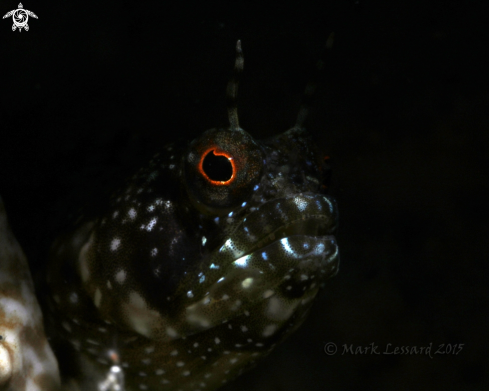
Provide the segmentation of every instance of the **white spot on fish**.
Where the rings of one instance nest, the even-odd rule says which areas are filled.
[[[249,288],[252,284],[253,282],[253,278],[249,277],[245,279],[244,279],[241,284],[244,289],[245,289]]]
[[[120,269],[115,275],[115,279],[119,284],[123,284],[125,281],[127,276],[127,272],[123,269]]]
[[[166,328],[166,332],[170,337],[174,338],[178,336],[178,334],[173,328],[169,327]]]
[[[78,301],[78,296],[76,292],[72,292],[69,297],[71,303],[76,304]]]
[[[115,250],[119,249],[121,243],[121,239],[117,237],[115,237],[111,242],[111,243],[110,247],[111,251],[117,251]]]
[[[130,305],[131,305],[139,309],[143,310],[147,308],[147,304],[143,297],[141,295],[134,291],[132,291],[129,295],[129,299]]]
[[[285,251],[290,254],[294,255],[296,254],[292,248],[290,246],[290,242],[289,244],[288,238],[284,238],[280,240]]]
[[[99,288],[97,288],[94,295],[94,303],[96,307],[100,307],[102,296],[101,292]]]
[[[294,202],[299,210],[300,212],[304,212],[307,206],[307,202],[302,198],[296,197],[295,199],[294,197]]]
[[[271,297],[274,293],[274,291],[272,290],[268,290],[263,293],[263,298],[266,298],[264,299]]]
[[[242,257],[233,262],[236,266],[245,268],[248,264],[250,257],[249,255]]]
[[[137,211],[133,208],[132,208],[128,211],[128,215],[131,220],[134,220],[137,216]]]
[[[156,224],[157,220],[157,217],[156,217],[152,219],[151,220],[146,227],[146,229],[148,232],[152,231],[152,230]]]
[[[270,324],[265,327],[262,334],[264,337],[268,337],[274,334],[277,329],[277,325],[273,324]]]

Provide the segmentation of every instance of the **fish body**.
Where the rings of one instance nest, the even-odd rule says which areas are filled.
[[[0,390],[11,391],[32,391],[57,390],[60,385],[60,381],[57,361],[45,336],[43,324],[43,317],[35,295],[34,288],[26,257],[9,227],[2,199],[0,197]]]

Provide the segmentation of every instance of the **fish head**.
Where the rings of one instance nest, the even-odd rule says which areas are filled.
[[[230,107],[230,128],[210,129],[193,141],[181,140],[161,148],[151,161],[113,192],[105,208],[97,214],[86,213],[73,228],[60,235],[52,246],[47,274],[50,298],[47,307],[52,338],[66,342],[71,348],[64,365],[84,367],[77,371],[80,384],[92,380],[91,388],[105,389],[114,372],[122,371],[128,389],[152,389],[213,390],[238,375],[268,353],[302,323],[316,295],[327,279],[337,273],[339,259],[337,243],[334,234],[337,224],[337,207],[333,198],[326,194],[329,176],[329,168],[309,133],[298,125],[275,137],[260,141],[239,127],[235,108]],[[236,70],[242,69],[241,47],[238,41]],[[72,368],[62,369],[62,373],[73,373]],[[235,93],[237,84],[227,90]]]
[[[127,362],[127,371],[145,372],[151,367],[142,363],[148,356],[159,357],[150,372],[160,369],[170,374],[164,381],[189,371],[195,380],[215,371],[217,361],[220,375],[212,375],[219,381],[231,378],[266,354],[301,324],[318,290],[338,269],[338,249],[334,234],[337,223],[337,208],[333,199],[324,193],[329,170],[307,131],[295,128],[273,138],[259,142],[243,130],[211,129],[191,143],[177,142],[166,147],[111,197],[110,205],[105,214],[80,225],[72,232],[59,238],[53,247],[49,279],[54,300],[51,306],[57,314],[56,323],[65,327],[60,332],[80,350],[101,360],[117,351],[117,362]],[[180,361],[192,370],[176,366]],[[107,340],[106,330],[112,330]],[[105,359],[109,366],[115,362]]]

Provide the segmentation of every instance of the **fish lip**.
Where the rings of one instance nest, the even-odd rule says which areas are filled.
[[[299,192],[282,197],[272,199],[260,205],[244,219],[230,236],[231,237],[240,229],[246,230],[246,224],[257,215],[261,214],[274,214],[283,220],[281,223],[275,224],[275,229],[271,229],[259,238],[256,244],[248,251],[240,256],[245,255],[274,242],[290,236],[300,235],[311,236],[322,236],[333,235],[337,229],[338,214],[336,201],[331,197],[323,193]],[[298,210],[302,209],[302,213],[297,213],[298,211],[291,211],[296,213],[294,218],[289,219],[279,215],[285,212],[280,210],[282,205],[287,209],[294,203]],[[263,225],[260,229],[267,230],[267,225]],[[317,207],[309,208],[313,203]]]
[[[318,243],[326,243],[327,250],[324,250],[324,259],[321,264],[330,271],[322,277],[323,281],[337,274],[339,267],[339,253],[336,238],[334,234],[337,228],[338,212],[336,201],[330,196],[323,193],[303,192],[298,192],[282,197],[272,199],[261,205],[251,214],[246,217],[237,229],[241,229],[252,214],[260,214],[266,209],[281,209],[276,206],[293,203],[299,205],[301,201],[307,202],[309,207],[304,207],[304,213],[297,218],[282,222],[282,224],[278,224],[276,229],[263,237],[251,248],[239,257],[234,259],[233,264],[246,257],[259,252],[263,251],[271,246],[280,244],[284,249],[290,241],[300,242],[301,241],[315,241]],[[295,266],[298,268],[304,267],[308,261],[308,257],[304,255],[297,255]],[[311,205],[316,206],[310,210]],[[315,267],[319,267],[319,262]]]

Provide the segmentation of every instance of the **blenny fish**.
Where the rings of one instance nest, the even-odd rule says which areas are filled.
[[[70,230],[63,232],[52,245],[47,265],[43,304],[47,331],[59,362],[64,390],[143,390],[214,391],[255,364],[302,323],[318,291],[326,280],[337,273],[339,258],[334,232],[337,225],[337,208],[334,200],[326,194],[329,167],[303,125],[306,109],[301,108],[296,125],[284,133],[268,140],[258,141],[239,127],[236,102],[239,77],[243,69],[243,54],[238,40],[233,78],[227,85],[229,127],[210,129],[192,143],[184,140],[168,145],[108,198],[105,210],[95,216],[86,212]]]

